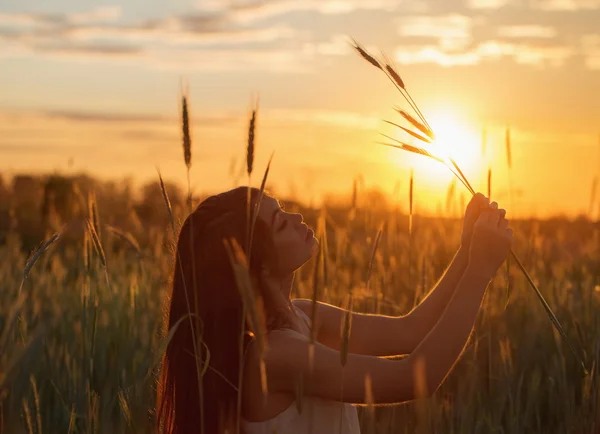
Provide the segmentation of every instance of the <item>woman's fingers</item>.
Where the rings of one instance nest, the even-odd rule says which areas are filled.
[[[494,225],[498,225],[498,224],[500,221],[500,213],[495,210],[492,212],[488,213],[489,215],[489,222]]]

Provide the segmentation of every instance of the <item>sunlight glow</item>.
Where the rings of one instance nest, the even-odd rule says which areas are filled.
[[[463,171],[470,171],[476,169],[476,166],[480,163],[479,138],[478,134],[453,112],[449,110],[435,112],[429,119],[430,124],[436,136],[436,140],[431,147],[438,155],[453,158]]]
[[[477,128],[457,109],[447,106],[441,106],[437,109],[428,110],[424,113],[437,139],[431,144],[424,143],[397,128],[392,128],[384,133],[396,139],[409,144],[420,147],[445,160],[450,164],[450,157],[456,162],[476,190],[480,191],[481,170],[487,167],[486,158],[481,155],[481,134],[477,132]],[[427,157],[400,150],[390,149],[390,156],[405,170],[413,168],[415,177],[415,193],[419,199],[419,207],[432,209],[436,206],[441,209],[447,208],[448,193],[451,183],[457,183],[454,209],[460,209],[460,194],[468,198],[468,193],[444,164]],[[402,126],[409,126],[402,122]]]
[[[450,108],[441,108],[426,115],[437,139],[430,145],[424,144],[400,131],[395,131],[395,137],[407,143],[422,147],[436,155],[449,161],[449,158],[453,158],[468,178],[470,174],[478,174],[482,161],[480,154],[480,137],[474,128],[460,116],[460,112]],[[422,156],[414,155],[406,156],[403,151],[397,158],[408,159],[417,171],[425,173],[431,182],[437,184],[439,189],[445,189],[448,183],[453,177],[449,170],[440,163]]]

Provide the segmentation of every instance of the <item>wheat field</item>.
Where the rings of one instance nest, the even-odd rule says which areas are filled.
[[[138,199],[129,188],[113,184],[103,184],[87,179],[54,177],[43,178],[21,177],[0,188],[0,428],[5,433],[116,433],[149,432],[153,431],[157,371],[164,346],[164,298],[171,274],[174,235],[158,182],[147,185]],[[512,222],[516,233],[514,249],[552,307],[571,339],[582,349],[585,362],[591,372],[586,376],[552,325],[530,287],[515,267],[503,268],[490,285],[473,334],[463,357],[434,397],[402,405],[376,408],[373,418],[366,409],[359,409],[364,433],[593,433],[600,432],[600,409],[596,361],[600,353],[600,236],[597,223],[584,219],[571,221],[555,219],[542,221],[526,220]],[[361,202],[361,192],[355,190],[351,204],[310,210],[289,200],[287,207],[301,212],[322,240],[321,256],[297,271],[292,296],[310,298],[316,285],[320,299],[340,306],[351,289],[354,295],[354,310],[399,315],[406,313],[428,293],[451,259],[460,241],[460,221],[454,218],[409,216],[407,206],[378,211]],[[174,185],[166,184],[176,222],[182,221],[188,209],[187,198]],[[29,253],[61,228],[61,236],[31,264]],[[383,223],[383,228],[373,260],[373,244]]]

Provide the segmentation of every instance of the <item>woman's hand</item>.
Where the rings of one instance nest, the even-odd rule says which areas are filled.
[[[467,206],[465,213],[461,238],[461,247],[465,248],[468,251],[470,245],[473,232],[473,228],[475,223],[483,210],[491,208],[496,210],[499,205],[495,202],[490,203],[489,198],[487,198],[481,193],[477,193],[472,198]],[[501,218],[503,218],[505,214],[505,210],[501,210]]]
[[[491,207],[486,210],[481,212],[473,227],[473,231],[469,253],[469,267],[484,277],[490,279],[494,276],[510,252],[513,236],[513,231],[508,226],[508,220],[504,219],[505,210],[499,210]]]

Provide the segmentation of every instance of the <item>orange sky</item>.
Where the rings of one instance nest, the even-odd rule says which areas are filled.
[[[234,185],[231,167],[243,163],[250,98],[260,93],[257,139],[256,185],[270,153],[276,151],[270,177],[273,190],[285,196],[291,192],[317,203],[325,192],[349,194],[354,178],[361,175],[367,187],[375,187],[391,194],[399,183],[398,201],[407,199],[409,170],[414,168],[418,212],[433,213],[444,209],[451,175],[422,159],[375,144],[389,128],[381,120],[400,121],[392,106],[407,106],[385,77],[350,50],[347,37],[354,37],[375,53],[382,48],[396,63],[410,91],[437,133],[440,146],[450,147],[474,185],[485,191],[487,167],[493,168],[492,195],[517,216],[588,213],[593,178],[600,172],[600,45],[600,0],[543,0],[528,2],[485,0],[430,2],[379,0],[294,1],[179,1],[166,5],[159,1],[98,4],[93,1],[60,0],[49,6],[10,0],[0,5],[0,80],[5,83],[0,100],[0,170],[5,176],[24,171],[89,172],[104,179],[131,176],[140,181],[155,179],[157,164],[165,177],[184,183],[185,176],[177,117],[180,78],[189,82],[193,125],[193,158],[192,181],[197,191],[218,191]],[[511,129],[512,166],[510,174],[513,194],[510,200],[504,135],[507,124]],[[487,156],[481,153],[481,130],[487,130]]]

